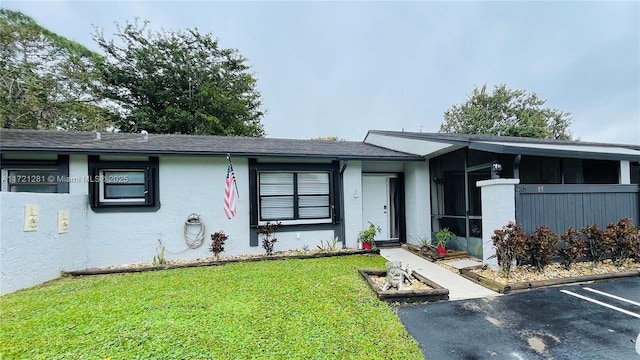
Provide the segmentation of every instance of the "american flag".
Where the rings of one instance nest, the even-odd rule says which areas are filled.
[[[236,177],[235,176],[230,158],[229,159],[229,163],[227,171],[226,179],[225,183],[224,204],[224,211],[226,216],[230,219],[234,217],[236,213],[236,205],[237,189],[235,186]]]

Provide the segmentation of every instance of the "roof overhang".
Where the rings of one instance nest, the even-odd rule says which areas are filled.
[[[575,158],[603,160],[619,160],[640,161],[640,151],[628,148],[613,146],[601,146],[570,144],[553,144],[531,143],[517,143],[493,141],[472,141],[468,144],[470,149],[506,154],[515,154],[537,156]]]

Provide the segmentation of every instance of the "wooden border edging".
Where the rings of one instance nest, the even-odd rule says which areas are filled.
[[[70,275],[71,276],[79,276],[98,275],[124,273],[132,273],[176,269],[198,267],[223,265],[232,263],[266,261],[275,260],[298,259],[308,259],[343,256],[370,254],[380,254],[380,249],[364,250],[357,249],[357,250],[334,252],[320,252],[306,255],[302,254],[298,255],[281,255],[254,257],[243,259],[234,258],[230,259],[214,260],[209,260],[198,262],[181,264],[159,265],[155,266],[151,265],[134,268],[104,268],[67,271],[62,271],[62,276]]]
[[[468,256],[468,251],[457,251],[448,253],[445,255],[438,255],[434,256],[426,254],[419,250],[415,250],[415,245],[402,244],[400,247],[410,252],[415,255],[419,256],[429,261],[434,262],[441,260],[451,260]]]
[[[487,278],[475,273],[469,269],[461,269],[460,274],[464,277],[481,285],[497,292],[505,294],[513,290],[517,290],[532,289],[542,287],[566,284],[583,282],[628,277],[640,276],[640,270],[634,270],[608,274],[598,274],[545,280],[541,280],[508,284],[503,284]]]
[[[395,290],[381,291],[377,284],[373,283],[369,277],[369,275],[384,277],[386,276],[387,272],[386,270],[357,270],[376,294],[379,299],[389,302],[431,302],[445,300],[449,300],[449,290],[426,278],[418,273],[414,272],[412,274],[417,280],[433,288],[432,289],[418,290],[405,290],[401,291]]]

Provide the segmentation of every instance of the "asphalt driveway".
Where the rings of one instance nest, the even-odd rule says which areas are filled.
[[[640,356],[635,351],[635,340],[640,332],[640,276],[603,282],[565,286],[525,291],[502,296],[479,299],[444,302],[398,308],[398,316],[409,332],[419,343],[426,358],[439,360],[452,359],[590,359],[640,360]]]

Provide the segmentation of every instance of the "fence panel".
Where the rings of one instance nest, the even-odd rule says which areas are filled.
[[[534,231],[537,226],[546,226],[560,235],[570,227],[581,229],[588,225],[596,224],[600,228],[606,227],[609,223],[616,222],[623,218],[631,218],[634,224],[639,225],[640,216],[640,189],[638,185],[533,185],[516,185],[516,222],[521,224],[525,232],[530,233]]]

